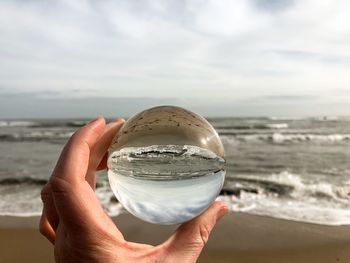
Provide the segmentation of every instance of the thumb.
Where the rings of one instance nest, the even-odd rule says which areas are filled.
[[[163,244],[165,247],[167,256],[172,258],[171,262],[176,262],[191,263],[196,261],[208,240],[210,233],[218,220],[222,218],[228,211],[228,207],[223,202],[219,201],[215,201],[204,213],[192,220],[181,225],[173,235]]]

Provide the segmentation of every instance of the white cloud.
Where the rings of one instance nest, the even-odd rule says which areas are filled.
[[[225,104],[233,104],[239,100],[251,98],[253,107],[254,98],[272,95],[313,95],[317,93],[326,100],[335,101],[340,98],[332,91],[350,89],[350,25],[347,21],[350,10],[350,2],[345,0],[283,0],[251,0],[223,1],[203,0],[181,1],[60,1],[51,2],[43,1],[0,1],[0,86],[21,92],[46,90],[55,91],[71,96],[71,89],[79,89],[81,95],[86,97],[105,95],[127,97],[149,97],[206,100],[214,106],[221,101]]]

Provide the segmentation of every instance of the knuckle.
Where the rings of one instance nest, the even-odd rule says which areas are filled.
[[[79,129],[80,130],[75,131],[70,138],[66,144],[65,149],[67,150],[72,147],[77,147],[79,145],[83,144],[84,138],[84,133],[83,131]]]
[[[205,224],[201,224],[199,228],[200,235],[201,241],[203,245],[204,246],[208,241],[210,233],[211,228],[209,224],[203,223]]]
[[[204,247],[208,241],[211,228],[209,224],[207,224],[203,223],[203,224],[198,225],[195,230],[194,234],[191,239],[188,243],[188,246],[196,249],[200,248],[200,249]]]
[[[98,138],[100,135],[100,133],[95,129],[85,126],[72,133],[74,134],[70,137],[68,144],[78,145],[85,144],[86,144],[90,147],[88,148],[92,148],[91,142],[90,141],[91,139],[89,138]]]
[[[67,195],[68,191],[69,193],[69,188],[70,184],[64,179],[58,176],[53,176],[50,181],[51,187],[50,186],[52,194],[56,196],[59,195]]]
[[[48,183],[42,188],[41,193],[41,199],[44,204],[49,196],[50,197],[51,192],[51,188],[49,183]]]
[[[85,129],[84,128],[86,127],[82,127],[74,131],[69,140],[69,141],[73,141],[78,139],[81,138],[81,134],[83,133]]]

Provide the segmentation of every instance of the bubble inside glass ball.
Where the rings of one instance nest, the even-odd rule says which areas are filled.
[[[137,217],[151,223],[164,224],[175,224],[187,221],[199,215],[215,200],[223,185],[225,174],[224,148],[216,131],[204,118],[194,113],[182,108],[171,106],[160,106],[143,111],[129,119],[117,133],[109,149],[108,166],[108,176],[111,187],[115,195],[124,208]]]

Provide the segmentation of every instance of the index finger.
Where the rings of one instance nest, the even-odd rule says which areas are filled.
[[[53,172],[52,177],[58,177],[71,184],[73,184],[85,180],[85,176],[88,168],[89,162],[90,153],[93,147],[98,140],[102,134],[106,125],[104,118],[98,117],[83,127],[76,131],[66,144],[61,154],[59,159]]]
[[[99,118],[80,129],[73,135],[66,145],[61,155],[51,178],[50,182],[54,204],[60,221],[71,231],[91,231],[90,227],[94,225],[94,229],[102,229],[105,233],[112,232],[117,236],[121,238],[123,237],[103,209],[93,190],[85,178],[89,163],[91,151],[94,147],[103,133],[106,125],[104,119]]]

